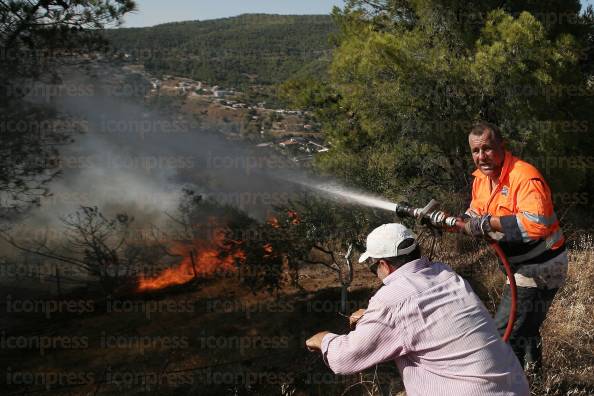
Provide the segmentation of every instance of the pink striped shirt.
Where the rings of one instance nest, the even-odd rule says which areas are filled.
[[[431,262],[424,257],[404,265],[384,279],[384,285],[371,299],[364,315],[359,321],[355,330],[345,335],[328,334],[323,338],[321,348],[324,359],[333,372],[340,374],[354,374],[381,362],[394,360],[401,374],[408,396],[434,396],[445,395],[468,396],[530,396],[526,378],[518,360],[509,346],[500,338],[493,320],[483,304],[467,282],[445,264]]]

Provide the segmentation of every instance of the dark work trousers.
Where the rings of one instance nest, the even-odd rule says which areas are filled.
[[[556,293],[558,289],[548,289],[517,287],[517,311],[516,318],[511,335],[509,339],[510,345],[521,363],[522,367],[532,366],[536,370],[540,370],[542,361],[542,340],[540,334],[540,328],[544,320]],[[495,316],[495,320],[499,333],[503,335],[507,326],[511,304],[511,291],[509,285],[506,284],[502,298]]]

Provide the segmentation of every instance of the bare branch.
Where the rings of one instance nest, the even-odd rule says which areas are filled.
[[[81,261],[71,258],[61,256],[61,255],[43,252],[39,250],[35,250],[22,245],[17,242],[10,236],[5,232],[0,232],[0,239],[2,239],[14,247],[21,251],[41,256],[47,258],[63,262],[85,270],[92,273],[96,273],[88,265]]]

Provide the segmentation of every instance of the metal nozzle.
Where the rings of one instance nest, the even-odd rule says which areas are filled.
[[[456,217],[448,216],[445,212],[437,210],[433,210],[438,206],[438,202],[433,199],[423,208],[415,208],[406,203],[397,203],[395,206],[395,211],[398,216],[403,217],[409,217],[417,219],[420,222],[437,227],[453,227],[456,223]]]
[[[422,208],[418,214],[418,217],[421,218],[426,216],[430,214],[430,210],[431,211],[438,206],[438,202],[434,199],[431,199],[429,203],[423,208]]]

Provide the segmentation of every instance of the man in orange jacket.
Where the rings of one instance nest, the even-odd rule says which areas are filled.
[[[567,256],[564,237],[555,214],[550,190],[542,175],[535,167],[515,157],[505,149],[501,133],[497,126],[486,122],[479,122],[469,133],[469,143],[473,159],[477,169],[473,174],[472,201],[466,213],[463,231],[471,236],[487,236],[496,239],[505,253],[514,272],[518,292],[517,317],[509,342],[524,367],[539,371],[541,362],[541,346],[540,327],[559,287],[564,283],[567,271]],[[510,288],[507,284],[495,318],[500,334],[505,331],[511,304]]]

